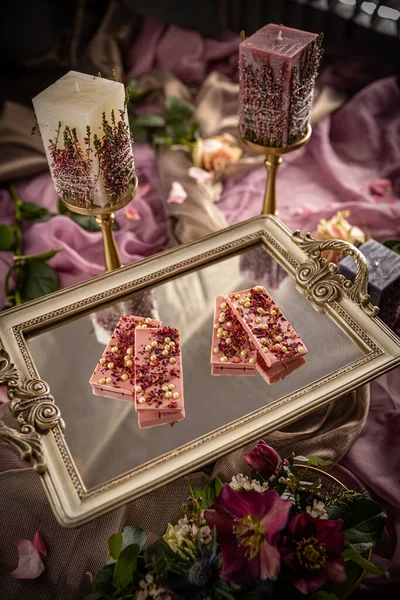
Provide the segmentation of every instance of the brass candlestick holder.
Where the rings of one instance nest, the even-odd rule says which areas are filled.
[[[105,267],[107,272],[120,268],[122,266],[118,250],[113,233],[112,225],[113,225],[115,218],[114,212],[126,206],[136,195],[138,184],[138,180],[135,174],[130,187],[125,195],[114,204],[110,203],[103,207],[95,206],[88,208],[84,206],[84,202],[79,203],[74,200],[61,199],[66,207],[73,212],[88,216],[94,216],[102,232],[104,249]]]
[[[267,170],[267,181],[263,204],[262,213],[260,214],[270,214],[277,215],[276,192],[276,179],[278,167],[282,162],[282,155],[297,150],[306,144],[310,139],[312,131],[311,125],[308,125],[307,133],[303,138],[296,142],[285,147],[267,147],[250,141],[242,137],[242,142],[250,149],[260,154],[264,154],[266,156],[265,163]]]

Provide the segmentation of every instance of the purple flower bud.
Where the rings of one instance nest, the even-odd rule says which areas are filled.
[[[267,477],[275,473],[277,467],[280,459],[278,453],[264,441],[260,440],[252,451],[245,456],[245,461],[253,470],[262,474]]]

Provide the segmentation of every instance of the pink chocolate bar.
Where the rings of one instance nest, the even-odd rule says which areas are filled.
[[[268,368],[265,362],[261,357],[259,352],[258,354],[257,371],[263,378],[268,384],[273,384],[283,379],[288,375],[301,366],[306,363],[305,359],[302,356],[297,359],[293,359],[289,364],[276,363],[272,366]]]
[[[135,382],[135,366],[134,362],[135,340],[135,330],[142,327],[145,332],[147,327],[155,328],[161,326],[161,322],[150,318],[139,317],[130,315],[123,315],[120,319],[90,379],[90,383],[94,394],[119,399],[133,401],[133,390]]]
[[[183,394],[183,378],[179,331],[173,328],[165,327],[158,329],[145,329],[137,328],[136,333],[135,356],[136,379],[135,392],[135,407],[138,412],[146,411],[147,412],[176,413],[177,420],[184,409]]]
[[[256,287],[228,295],[227,304],[231,307],[241,323],[266,367],[270,368],[277,364],[288,366],[304,356],[308,351],[301,339],[284,316],[264,287],[256,285]],[[220,321],[226,318],[222,310],[219,316]]]
[[[249,339],[241,324],[231,309],[227,304],[223,296],[217,296],[215,308],[211,356],[211,371],[212,375],[245,375],[254,376],[256,372],[257,353]],[[222,310],[224,315],[222,323],[218,318]]]
[[[172,425],[181,420],[185,419],[185,410],[180,411],[178,412],[172,411],[169,413],[166,411],[163,412],[159,411],[144,410],[139,412],[138,413],[138,420],[139,428],[142,429],[149,428],[161,425],[168,424]]]

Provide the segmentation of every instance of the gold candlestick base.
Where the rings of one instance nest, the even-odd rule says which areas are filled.
[[[84,207],[84,203],[71,200],[61,199],[66,207],[73,212],[89,216],[94,216],[102,232],[103,237],[105,264],[105,270],[108,272],[119,268],[122,266],[118,250],[113,233],[112,226],[115,219],[114,212],[126,206],[135,196],[137,191],[138,183],[137,177],[135,176],[132,183],[125,196],[112,205],[108,204],[102,207],[96,206],[89,208]]]
[[[277,214],[276,195],[276,182],[277,170],[283,159],[281,155],[297,150],[306,144],[310,139],[312,131],[311,125],[308,125],[307,133],[303,138],[291,145],[284,147],[267,147],[251,142],[245,138],[241,138],[243,143],[252,150],[260,154],[264,154],[266,156],[265,163],[267,170],[267,181],[263,204],[262,213],[260,214]]]

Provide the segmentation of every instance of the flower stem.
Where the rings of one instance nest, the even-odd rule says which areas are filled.
[[[21,265],[15,261],[14,264],[8,272],[6,277],[5,286],[6,295],[8,299],[13,298],[15,306],[22,304],[22,297],[19,289],[21,280],[22,272]],[[22,202],[18,195],[14,186],[10,184],[9,188],[15,204],[15,223],[14,227],[15,241],[15,256],[18,257],[23,255],[22,232],[21,226],[22,222],[21,211]],[[9,277],[14,270],[14,287],[13,296],[10,296],[9,287]]]

